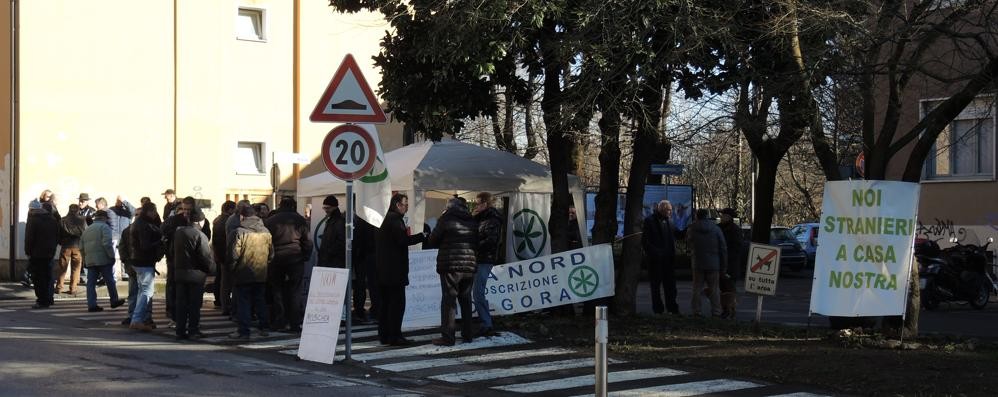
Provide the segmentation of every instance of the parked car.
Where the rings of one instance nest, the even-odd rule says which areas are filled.
[[[818,223],[803,223],[794,226],[790,229],[791,233],[803,247],[807,255],[809,265],[813,266],[815,261],[816,251],[818,243],[817,240],[820,227]]]
[[[792,234],[789,228],[781,226],[772,226],[770,230],[770,238],[769,245],[777,246],[781,248],[780,257],[780,266],[781,270],[789,270],[794,272],[798,272],[804,269],[808,263],[807,254],[802,245]],[[751,230],[750,226],[743,226],[742,229],[743,236],[742,263],[747,265],[748,259],[749,245],[751,242]]]

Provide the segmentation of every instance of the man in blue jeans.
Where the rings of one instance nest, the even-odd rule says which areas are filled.
[[[239,213],[241,222],[227,242],[230,261],[229,266],[235,288],[238,331],[228,335],[233,339],[250,339],[251,309],[255,308],[257,314],[259,334],[264,337],[269,335],[269,316],[265,299],[265,291],[269,265],[275,256],[271,233],[258,216],[253,207],[241,207]]]
[[[129,254],[135,274],[137,289],[135,306],[129,327],[141,331],[150,331],[155,328],[155,324],[151,321],[152,300],[154,293],[155,265],[162,257],[160,223],[156,205],[149,202],[144,204],[140,210],[140,215],[129,228],[128,235]]]
[[[486,337],[498,335],[493,330],[489,304],[485,296],[486,285],[491,274],[491,267],[496,264],[498,259],[502,225],[502,219],[498,211],[494,207],[492,202],[493,198],[489,192],[481,192],[476,197],[476,202],[474,218],[478,223],[478,245],[476,253],[477,266],[474,280],[473,293],[474,305],[482,324],[476,336]]]
[[[124,304],[125,300],[119,299],[113,275],[113,266],[115,262],[115,258],[107,212],[103,210],[98,210],[95,215],[93,224],[87,227],[81,237],[81,252],[84,264],[88,268],[87,277],[87,303],[89,312],[98,312],[104,309],[97,305],[97,299],[96,292],[98,275],[102,275],[108,289],[111,308],[116,308]]]

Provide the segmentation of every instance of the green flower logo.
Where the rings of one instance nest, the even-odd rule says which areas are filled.
[[[516,257],[521,260],[532,259],[540,256],[544,249],[548,238],[547,229],[543,220],[536,211],[528,209],[524,209],[513,215],[513,239]]]
[[[382,181],[388,178],[388,171],[385,163],[382,158],[380,154],[376,156],[376,163],[367,174],[359,179],[362,183],[377,183]]]
[[[589,297],[595,292],[599,283],[599,277],[597,272],[589,266],[579,266],[570,273],[569,278],[569,287],[578,297]]]

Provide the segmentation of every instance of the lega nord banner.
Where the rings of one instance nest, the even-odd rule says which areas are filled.
[[[612,250],[610,244],[603,244],[493,267],[486,288],[485,296],[488,301],[493,315],[506,315],[613,296],[615,292]],[[403,327],[407,329],[431,327],[440,325],[440,309],[441,291],[439,277],[435,271],[436,249],[410,252],[410,284],[406,289],[406,308]]]
[[[811,312],[831,316],[876,316],[904,314],[912,259],[919,194],[919,184],[891,181],[856,180],[827,182],[825,187],[810,307]]]
[[[551,254],[549,230],[547,224],[550,218],[551,194],[529,193],[517,193],[512,195],[510,202],[510,208],[507,228],[507,260],[527,260]]]

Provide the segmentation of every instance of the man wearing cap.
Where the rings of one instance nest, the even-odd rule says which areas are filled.
[[[79,215],[85,219],[88,226],[94,222],[94,216],[97,210],[89,205],[90,198],[88,193],[81,193],[78,198],[79,211]]]
[[[81,252],[85,266],[89,269],[87,273],[87,303],[89,312],[98,312],[104,309],[97,305],[96,284],[98,274],[102,275],[109,292],[110,304],[113,309],[125,303],[124,299],[119,299],[114,279],[112,274],[115,257],[107,211],[100,210],[95,213],[94,223],[85,230],[81,238]]]
[[[338,200],[334,195],[329,195],[324,199],[322,207],[327,215],[324,231],[320,244],[318,254],[317,266],[342,268],[346,268],[345,253],[346,236],[345,225],[345,219],[338,207]]]
[[[179,200],[178,200],[174,189],[166,189],[162,194],[166,200],[166,203],[163,208],[163,213],[161,219],[166,220],[172,215],[174,210],[180,205]]]

